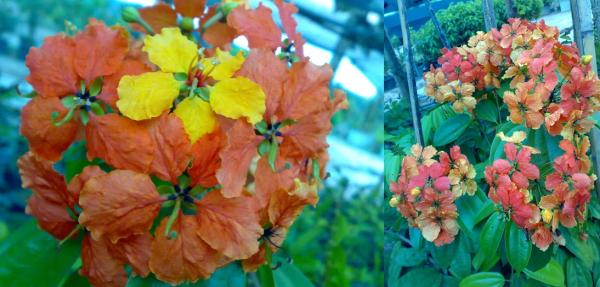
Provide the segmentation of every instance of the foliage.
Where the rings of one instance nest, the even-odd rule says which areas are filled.
[[[447,9],[435,12],[452,46],[459,46],[467,42],[470,36],[476,32],[481,31],[485,29],[482,13],[481,1],[469,1],[451,4]],[[412,33],[412,38],[415,51],[415,61],[422,65],[427,65],[430,63],[435,63],[436,59],[441,55],[440,50],[443,46],[433,23],[429,20],[420,28]],[[514,0],[518,18],[533,19],[539,17],[543,5],[542,0]],[[504,0],[494,0],[494,7],[499,26],[507,20]]]
[[[599,80],[590,67],[591,57],[578,55],[570,45],[559,43],[558,29],[521,20],[512,20],[499,31],[478,34],[469,39],[469,44],[446,51],[440,59],[441,67],[427,72],[425,92],[437,100],[439,105],[424,115],[422,122],[426,147],[414,146],[401,135],[390,137],[390,144],[386,145],[386,180],[385,197],[392,207],[384,210],[385,231],[386,286],[504,286],[507,281],[513,286],[591,286],[600,279],[600,241],[596,239],[600,231],[598,191],[593,189],[593,183],[597,178],[592,172],[587,134],[594,124],[592,113],[600,108],[598,84]],[[460,162],[459,150],[475,168],[477,189],[473,196],[458,195],[451,201],[445,195],[450,191],[455,194],[454,185],[470,178]],[[573,213],[564,210],[564,204],[573,205]],[[448,151],[455,163],[447,165]],[[569,100],[576,94],[580,102]],[[531,36],[538,33],[545,34],[539,38]],[[560,52],[564,57],[555,56],[554,52]],[[520,48],[523,40],[528,48]],[[458,225],[460,231],[454,231],[454,224]],[[448,172],[447,167],[460,170]],[[520,40],[514,40],[512,30]],[[548,119],[556,111],[554,120]]]

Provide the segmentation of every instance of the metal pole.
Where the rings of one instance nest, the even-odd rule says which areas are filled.
[[[486,31],[490,31],[492,29],[497,27],[497,23],[496,21],[494,8],[494,4],[493,0],[483,0],[482,2],[482,6],[483,12]]]
[[[449,49],[451,48],[450,43],[446,35],[445,31],[438,20],[434,10],[433,9],[429,0],[427,0],[428,9],[430,14],[431,20],[435,27],[438,32],[441,41],[444,47]]]
[[[405,77],[404,78],[402,74],[406,72],[402,70],[402,66],[399,61],[395,51],[389,39],[389,35],[386,28],[384,31],[384,52],[385,60],[389,65],[392,71],[392,74],[396,82],[396,85],[400,92],[399,98],[402,97],[409,97],[408,89]]]
[[[579,49],[581,54],[591,55],[593,58],[591,63],[593,71],[597,71],[595,50],[593,22],[592,17],[592,8],[590,0],[570,0],[573,24],[573,31],[576,44]],[[590,135],[592,160],[594,168],[594,173],[598,176],[600,176],[600,130],[597,128],[593,128]],[[600,179],[596,181],[596,189],[600,196]]]
[[[515,7],[514,5],[513,0],[505,0],[506,11],[508,16],[508,18],[512,18],[516,17],[516,12]]]
[[[421,123],[421,119],[420,110],[414,74],[413,67],[413,61],[414,63],[410,38],[410,33],[406,16],[406,8],[404,0],[398,0],[398,8],[402,33],[404,50],[406,55],[405,67],[407,76],[407,80],[409,91],[409,97],[410,101],[414,132],[418,144],[424,145]]]

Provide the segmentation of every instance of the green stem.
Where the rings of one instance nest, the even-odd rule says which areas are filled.
[[[192,86],[189,91],[188,97],[192,97],[194,95],[194,91],[197,87],[198,83],[198,78],[194,78],[192,85]]]
[[[137,21],[138,24],[142,25],[144,29],[148,32],[148,34],[152,35],[156,34],[155,33],[153,29],[145,20],[140,17]]]
[[[219,11],[208,20],[206,21],[202,27],[202,33],[216,23],[223,19],[225,15],[220,11]]]
[[[78,224],[65,238],[60,241],[58,245],[60,246],[64,244],[67,240],[71,239],[81,228],[82,226]]]
[[[182,199],[178,198],[176,200],[175,206],[167,222],[165,230],[165,236],[169,237],[169,233],[172,226],[174,222],[177,218],[181,209],[181,200]]]
[[[68,112],[65,116],[64,118],[57,122],[56,120],[58,116],[58,113],[54,112],[53,113],[51,116],[51,120],[53,125],[57,127],[59,127],[71,120],[73,118],[75,110],[78,106],[79,105],[74,105],[76,106],[71,107]]]

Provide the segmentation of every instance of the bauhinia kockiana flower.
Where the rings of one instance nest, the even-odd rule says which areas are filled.
[[[29,140],[30,151],[18,160],[23,187],[34,191],[27,204],[27,213],[35,217],[40,227],[61,241],[80,240],[82,265],[80,272],[95,286],[123,286],[127,285],[129,267],[133,274],[144,277],[151,273],[160,280],[173,284],[196,281],[210,277],[215,270],[234,261],[241,261],[245,271],[252,271],[269,262],[271,254],[280,248],[289,229],[304,207],[318,204],[318,187],[325,176],[328,159],[326,137],[332,130],[331,117],[348,104],[342,91],[330,89],[331,67],[312,64],[303,54],[303,41],[292,16],[298,9],[292,4],[275,0],[283,29],[276,26],[270,10],[262,5],[253,11],[242,1],[224,1],[208,7],[205,1],[175,1],[174,5],[160,4],[138,10],[127,8],[122,15],[136,30],[143,32],[139,40],[120,26],[111,27],[94,20],[83,30],[72,36],[62,34],[47,38],[41,48],[32,48],[26,61],[31,73],[27,79],[36,93],[23,110],[21,132]],[[88,162],[69,180],[55,170],[54,165],[58,161],[85,160],[63,157],[63,153],[80,140],[85,141]],[[248,37],[251,51],[232,49],[231,41],[239,35]],[[282,29],[288,37],[282,41]]]

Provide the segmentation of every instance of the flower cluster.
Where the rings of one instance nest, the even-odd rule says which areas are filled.
[[[281,0],[275,1],[287,39],[282,41],[282,32],[273,20],[271,11],[262,5],[253,10],[229,0],[207,7],[204,1],[176,1],[174,5],[161,4],[139,10],[125,10],[124,17],[137,30],[143,29],[148,33],[140,41],[120,26],[111,27],[94,20],[83,30],[72,36],[62,34],[46,38],[42,47],[30,49],[26,62],[31,74],[27,79],[36,93],[23,109],[21,131],[28,141],[31,150],[17,161],[24,187],[33,190],[26,211],[36,218],[40,227],[61,241],[82,239],[82,273],[96,286],[125,286],[127,282],[126,264],[135,274],[146,277],[151,272],[160,280],[175,284],[207,278],[218,268],[239,259],[246,271],[254,270],[269,260],[269,256],[282,244],[288,229],[306,205],[315,205],[318,200],[317,189],[328,159],[326,137],[332,128],[330,119],[338,110],[347,106],[344,93],[330,90],[331,67],[313,65],[302,53],[303,40],[292,17],[298,8]],[[54,163],[68,161],[62,154],[78,141],[84,142],[89,163],[69,181],[54,169]],[[232,51],[231,42],[236,36],[246,36],[251,51]],[[201,27],[194,27],[195,19],[200,19]]]
[[[445,152],[437,152],[434,147],[428,146],[424,148],[415,144],[411,149],[413,155],[407,155],[402,162],[401,172],[397,182],[391,184],[390,189],[394,194],[390,201],[390,205],[395,206],[411,225],[420,228],[425,239],[435,243],[438,247],[452,242],[459,231],[457,221],[458,213],[454,201],[465,193],[471,195],[475,194],[477,187],[474,180],[476,175],[475,170],[458,146],[454,146],[450,151],[450,156]],[[433,158],[439,155],[439,161]]]
[[[543,21],[533,23],[519,19],[510,19],[499,31],[495,29],[487,33],[479,32],[469,40],[467,45],[450,49],[443,49],[442,55],[438,60],[439,68],[432,67],[424,76],[426,82],[425,93],[440,103],[451,102],[456,112],[472,112],[478,101],[482,100],[502,86],[506,86],[506,91],[501,96],[510,113],[509,119],[516,124],[524,124],[529,128],[538,129],[544,124],[549,133],[553,135],[561,134],[564,138],[571,139],[574,133],[584,134],[590,130],[594,123],[587,118],[594,112],[600,110],[599,79],[590,69],[591,56],[580,57],[574,44],[563,44],[559,42],[559,31],[554,27],[547,26]]]

